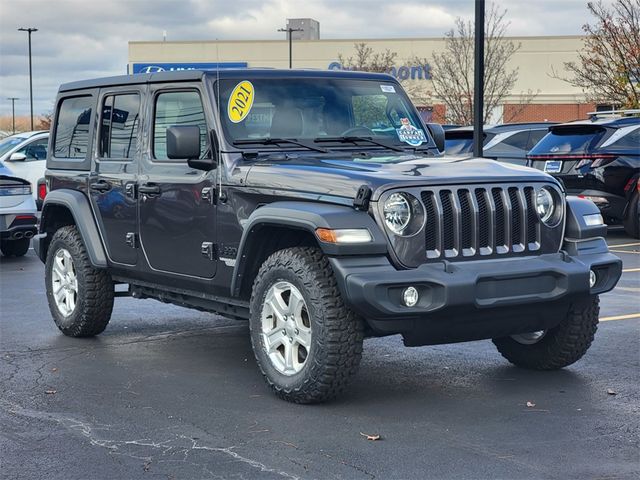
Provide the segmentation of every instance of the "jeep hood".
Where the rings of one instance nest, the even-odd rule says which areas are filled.
[[[251,166],[246,179],[246,185],[250,187],[286,191],[354,198],[360,185],[368,185],[373,191],[372,200],[376,200],[385,190],[407,186],[415,186],[475,184],[509,182],[547,182],[558,183],[551,176],[538,170],[516,165],[502,163],[487,159],[463,159],[451,157],[426,158],[422,156],[408,155],[397,155],[388,157],[376,157],[376,161],[358,159],[354,160],[332,159],[325,156],[303,156],[282,160],[269,160],[257,162]]]

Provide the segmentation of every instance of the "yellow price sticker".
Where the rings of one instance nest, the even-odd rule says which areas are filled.
[[[254,99],[254,88],[251,82],[247,81],[242,81],[236,85],[231,94],[228,103],[228,118],[234,123],[238,123],[244,120],[249,113],[253,105]]]

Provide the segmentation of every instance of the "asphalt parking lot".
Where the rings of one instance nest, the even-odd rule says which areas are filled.
[[[43,266],[31,250],[25,258],[0,258],[0,477],[7,479],[123,479],[308,478],[382,479],[579,478],[619,479],[640,477],[640,243],[617,231],[609,233],[610,248],[624,260],[624,273],[617,289],[601,298],[601,323],[593,346],[581,362],[559,372],[528,372],[513,367],[503,360],[489,341],[407,349],[397,337],[367,340],[361,368],[348,393],[333,403],[313,406],[290,405],[268,393],[254,363],[246,324],[149,300],[117,299],[111,323],[104,334],[94,339],[71,339],[60,334],[51,319],[44,294]],[[381,435],[378,441],[368,441],[362,434]]]

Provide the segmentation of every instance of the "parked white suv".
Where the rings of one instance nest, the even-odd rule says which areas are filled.
[[[34,198],[37,191],[38,180],[43,177],[45,172],[49,135],[49,131],[32,131],[15,134],[0,141],[0,162],[3,162],[12,171],[15,176],[25,179],[30,183]]]
[[[27,253],[30,244],[30,240],[37,231],[36,205],[32,193],[32,189],[28,181],[14,176],[0,161],[0,249],[5,256],[21,256]]]

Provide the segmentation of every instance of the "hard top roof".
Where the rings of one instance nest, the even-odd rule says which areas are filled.
[[[62,84],[59,90],[61,92],[110,86],[130,85],[150,83],[162,83],[188,81],[199,81],[205,77],[214,78],[250,79],[277,78],[343,78],[366,79],[397,83],[396,79],[391,75],[379,73],[345,71],[341,70],[324,70],[302,69],[298,70],[257,68],[240,68],[236,69],[204,70],[187,70],[115,76],[84,80]]]
[[[526,130],[538,128],[544,128],[558,123],[556,122],[524,122],[520,123],[512,123],[483,126],[483,132],[496,133],[508,131]],[[448,131],[452,132],[473,132],[473,126],[463,126],[461,127],[453,128]]]

